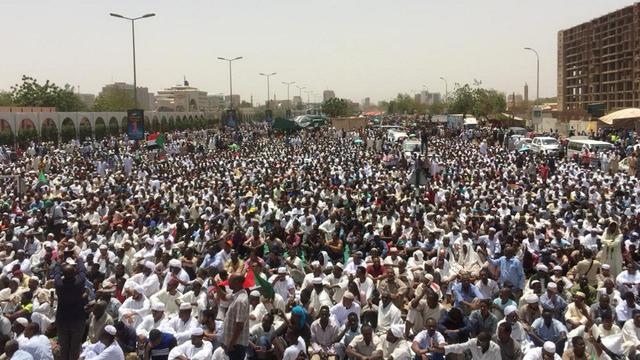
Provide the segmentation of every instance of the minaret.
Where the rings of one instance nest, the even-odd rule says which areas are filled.
[[[524,103],[527,104],[528,104],[529,100],[528,97],[528,85],[525,81],[524,90]]]

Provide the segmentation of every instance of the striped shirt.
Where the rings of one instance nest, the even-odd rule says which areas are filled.
[[[249,342],[249,320],[250,308],[248,296],[245,290],[241,290],[232,295],[233,299],[225,315],[223,335],[223,343],[228,344],[233,334],[234,328],[236,323],[243,323],[243,327],[239,337],[234,345],[248,346]]]

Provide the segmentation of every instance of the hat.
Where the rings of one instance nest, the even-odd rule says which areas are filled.
[[[354,294],[352,292],[348,291],[344,293],[343,298],[349,299],[350,300],[354,300],[355,298]]]
[[[152,272],[154,272],[156,267],[154,263],[151,261],[146,261],[144,264],[144,266]]]
[[[99,248],[101,250],[108,250],[108,246],[103,244],[104,245],[100,245]]]
[[[15,322],[16,322],[22,326],[26,328],[29,322],[26,318],[22,317],[20,317],[15,320]]]
[[[533,304],[538,302],[539,300],[539,298],[536,294],[532,293],[531,293],[527,295],[526,294],[525,299],[524,299],[527,304]]]
[[[186,302],[185,302],[181,304],[180,305],[179,311],[180,310],[190,310],[192,309],[192,305],[190,303]]]
[[[391,253],[396,252],[398,252],[398,249],[395,247],[391,247],[390,250]]]
[[[390,331],[391,331],[394,337],[402,339],[404,338],[404,325],[397,324],[390,326]]]
[[[165,304],[161,302],[154,302],[151,307],[151,310],[156,311],[165,311]]]
[[[542,283],[538,280],[533,280],[530,284],[530,286],[532,286],[537,283],[537,284],[541,284]]]
[[[557,284],[554,282],[549,282],[547,285],[547,289],[555,289],[553,290],[557,289]]]
[[[201,327],[197,327],[191,330],[191,336],[203,336],[204,334],[204,332],[202,328]]]
[[[260,297],[261,295],[259,291],[258,290],[254,290],[250,292],[249,296],[254,297]]]
[[[115,336],[117,332],[116,328],[112,325],[107,325],[106,327],[105,325],[104,331],[109,334],[113,336]]]
[[[517,311],[517,307],[514,305],[510,305],[506,307],[505,307],[504,311],[504,315],[507,316],[508,316],[513,313]]]
[[[577,291],[574,295],[574,297],[580,297],[585,300],[586,296],[583,292],[579,291]]]
[[[144,294],[144,288],[143,286],[138,284],[134,284],[132,288],[134,291],[140,294]]]
[[[312,284],[317,285],[322,284],[322,278],[320,277],[314,277],[312,280]]]
[[[554,265],[553,271],[561,271],[563,270],[561,266],[557,265],[555,267]]]
[[[609,264],[604,264],[600,267],[604,270],[610,270],[610,268],[611,268]]]
[[[69,265],[74,266],[76,265],[76,261],[75,260],[71,258],[67,258],[65,262],[65,263]]]
[[[537,264],[536,266],[536,270],[546,272],[548,272],[548,267],[546,265],[542,264]]]
[[[556,351],[556,346],[553,342],[549,341],[545,341],[547,342],[544,342],[543,347],[544,351],[548,353],[555,353]]]
[[[180,260],[176,259],[171,259],[168,264],[170,268],[171,267],[175,267],[180,268],[182,267],[182,264]]]
[[[320,266],[320,262],[316,260],[316,261],[311,262],[311,266],[316,267]]]
[[[287,271],[285,267],[279,267],[277,272],[279,273],[277,274],[286,274]]]

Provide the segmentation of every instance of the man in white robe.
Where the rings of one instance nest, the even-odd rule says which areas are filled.
[[[168,326],[170,332],[173,333],[176,338],[178,345],[180,345],[186,342],[190,339],[192,330],[200,326],[198,320],[191,315],[192,308],[191,304],[187,303],[180,304],[180,309],[177,317],[174,318],[169,321]]]
[[[140,285],[134,285],[133,291],[133,295],[126,299],[120,308],[118,309],[119,319],[130,326],[137,327],[145,316],[149,314],[150,310],[150,303],[148,299],[144,294],[144,288]]]
[[[380,336],[384,336],[391,327],[392,325],[399,324],[403,323],[401,316],[401,311],[395,306],[391,300],[391,296],[387,293],[381,294],[381,299],[378,311],[377,331],[375,332]]]
[[[167,331],[169,328],[169,324],[170,318],[167,317],[165,313],[165,304],[161,303],[153,303],[151,307],[151,314],[145,316],[140,324],[136,327],[136,333],[140,341],[146,340],[150,331],[156,329],[163,331]]]
[[[190,340],[185,342],[182,344],[177,346],[170,351],[168,358],[170,360],[176,360],[185,358],[192,360],[207,360],[211,359],[213,351],[213,345],[208,341],[203,340],[204,335],[203,328],[197,327],[190,331]]]

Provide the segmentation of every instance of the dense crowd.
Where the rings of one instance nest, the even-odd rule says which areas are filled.
[[[35,143],[19,151],[0,148],[0,307],[0,351],[2,359],[190,359],[195,360],[224,359],[475,359],[594,359],[635,358],[640,349],[640,286],[639,183],[633,171],[620,172],[615,167],[585,167],[571,159],[516,151],[508,145],[509,131],[488,128],[459,132],[419,125],[414,131],[422,146],[412,154],[389,140],[384,127],[347,131],[325,128],[280,135],[263,126],[168,133],[162,149],[151,149],[122,137],[63,144]],[[623,154],[631,144],[625,139],[618,141],[616,153]]]

